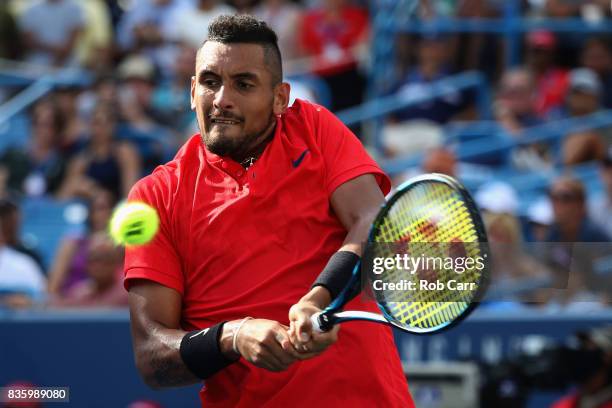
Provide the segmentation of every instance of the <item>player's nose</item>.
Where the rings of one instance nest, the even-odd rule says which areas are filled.
[[[213,101],[214,108],[224,111],[228,111],[233,109],[234,107],[233,97],[230,88],[226,86],[221,86],[215,94],[215,97]]]

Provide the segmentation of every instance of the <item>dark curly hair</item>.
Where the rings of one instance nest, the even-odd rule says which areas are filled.
[[[272,84],[273,86],[281,82],[283,77],[281,53],[278,44],[278,38],[275,32],[263,21],[258,20],[252,16],[246,15],[221,15],[213,20],[208,28],[208,38],[203,42],[210,41],[219,42],[224,44],[239,43],[257,44],[263,47],[265,63],[269,67],[272,78]],[[197,58],[199,58],[201,48],[199,49]]]

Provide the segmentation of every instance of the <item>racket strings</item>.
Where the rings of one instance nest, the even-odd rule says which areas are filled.
[[[403,243],[409,256],[442,259],[449,256],[449,243],[461,245],[465,257],[474,258],[482,254],[478,244],[479,234],[470,211],[463,198],[456,190],[443,183],[423,183],[415,186],[394,202],[374,234],[373,241],[382,245],[375,245],[375,257],[392,257],[399,253],[397,244],[386,245],[385,243]],[[383,291],[379,303],[384,307],[383,311],[401,325],[424,329],[438,327],[451,321],[464,312],[474,298],[475,290],[407,290],[405,291]],[[426,270],[426,280],[439,281],[445,284],[452,279],[460,283],[479,282],[479,272],[476,268],[467,268],[460,274],[440,268],[433,270]],[[380,276],[384,282],[410,281],[419,287],[419,281],[423,278],[421,273],[413,273],[401,268],[389,268]],[[462,243],[477,243],[472,245]]]

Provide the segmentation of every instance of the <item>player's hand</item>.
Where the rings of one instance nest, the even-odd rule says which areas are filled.
[[[288,334],[288,327],[275,321],[263,319],[252,319],[244,322],[236,338],[236,346],[242,357],[256,366],[272,371],[284,371],[294,362],[304,358],[295,349],[291,343]]]
[[[307,355],[319,355],[337,341],[337,337],[340,325],[336,325],[333,329],[328,332],[321,333],[313,331],[311,320],[311,316],[322,310],[313,302],[302,300],[291,307],[289,314],[290,326],[288,334],[292,344],[302,356]]]

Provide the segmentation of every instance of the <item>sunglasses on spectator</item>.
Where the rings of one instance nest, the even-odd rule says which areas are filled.
[[[582,199],[582,198],[579,194],[571,192],[550,192],[549,195],[550,199],[554,201],[560,201],[565,202],[578,201]]]

